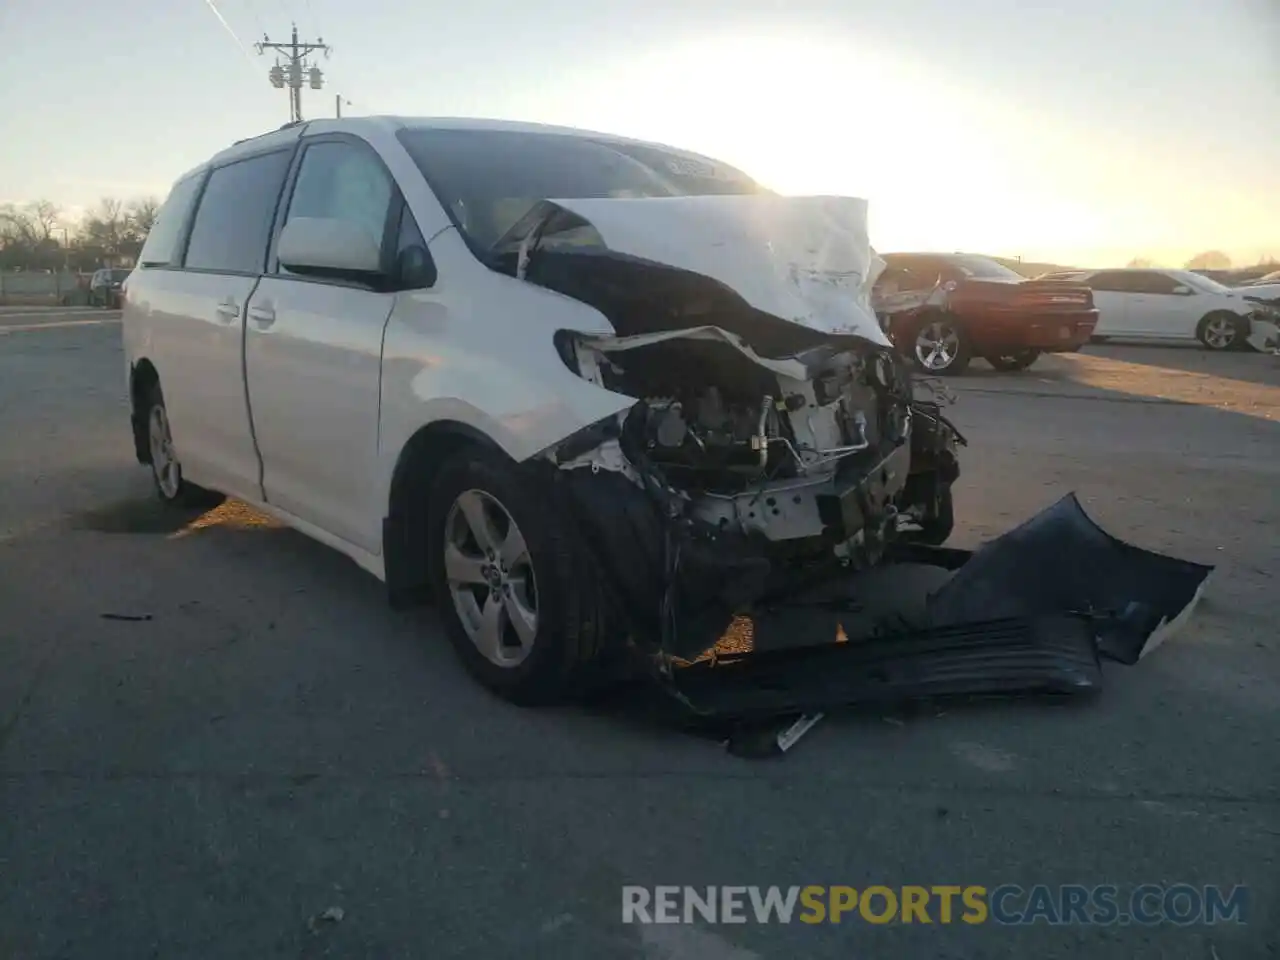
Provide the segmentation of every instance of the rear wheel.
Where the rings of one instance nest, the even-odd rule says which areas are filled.
[[[1197,330],[1197,337],[1207,349],[1215,351],[1224,351],[1239,347],[1245,341],[1247,334],[1243,319],[1228,312],[1217,312],[1209,315],[1202,319]]]
[[[989,357],[988,361],[997,371],[1016,371],[1029,368],[1040,355],[1040,351],[1035,349],[1028,349]]]
[[[144,397],[146,434],[148,458],[157,495],[166,505],[210,507],[224,499],[222,495],[188,482],[183,476],[181,464],[174,441],[162,391],[158,382],[154,382],[147,389]]]
[[[561,514],[541,477],[517,475],[521,468],[493,454],[471,450],[445,464],[430,493],[428,530],[432,583],[452,645],[468,672],[485,687],[514,703],[532,705],[558,701],[585,690],[598,675],[608,634],[603,590],[571,516]]]
[[[917,330],[912,349],[912,355],[918,367],[928,373],[943,375],[959,374],[967,367],[971,359],[971,349],[964,331],[953,318],[945,316],[934,316],[926,320]]]

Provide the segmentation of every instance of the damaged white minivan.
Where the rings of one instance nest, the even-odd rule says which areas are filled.
[[[483,684],[518,703],[546,702],[584,690],[623,662],[694,657],[714,645],[732,619],[835,569],[875,566],[897,539],[941,543],[950,534],[958,436],[935,404],[913,398],[911,376],[880,328],[867,296],[880,266],[867,238],[865,202],[848,197],[779,197],[725,164],[670,147],[570,129],[491,121],[359,118],[301,123],[236,144],[177,181],[125,288],[123,331],[135,448],[165,502],[189,502],[213,491],[245,500],[346,554],[387,583],[393,602],[434,599],[463,664]]]

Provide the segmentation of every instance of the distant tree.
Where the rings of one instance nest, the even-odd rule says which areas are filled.
[[[1145,269],[1153,267],[1154,265],[1152,261],[1148,259],[1140,257],[1136,257],[1127,263],[1127,268],[1140,268]]]
[[[118,199],[106,197],[100,200],[98,204],[85,218],[81,225],[80,240],[85,252],[96,259],[113,259],[127,255],[126,247],[128,239],[129,222],[123,203]]]
[[[61,247],[53,233],[60,223],[61,211],[50,201],[40,200],[23,205],[7,204],[0,206],[0,268],[17,269],[49,269],[60,264],[62,257]]]
[[[1215,250],[1198,253],[1185,264],[1187,270],[1225,270],[1231,268],[1231,260],[1225,253]]]
[[[133,201],[130,205],[128,211],[129,224],[132,231],[144,240],[154,224],[159,210],[160,203],[155,197],[149,197]]]

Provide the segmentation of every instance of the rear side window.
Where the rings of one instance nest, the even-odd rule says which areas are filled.
[[[138,262],[140,267],[163,267],[176,265],[180,254],[178,247],[182,233],[199,188],[201,177],[196,175],[176,183],[159,211],[140,253]]]
[[[221,272],[259,274],[263,272],[268,241],[278,198],[291,160],[291,150],[282,150],[234,162],[216,169],[210,175],[193,222],[185,260],[185,267]]]
[[[1132,292],[1133,288],[1129,274],[1125,272],[1101,272],[1087,279],[1087,285],[1093,290],[1099,292]]]

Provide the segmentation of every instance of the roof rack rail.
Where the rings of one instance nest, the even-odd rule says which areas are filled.
[[[284,124],[279,127],[274,131],[270,131],[237,140],[233,142],[232,146],[238,145],[265,136],[270,132],[277,132],[306,123],[307,121],[301,120],[296,121],[291,121]]]

